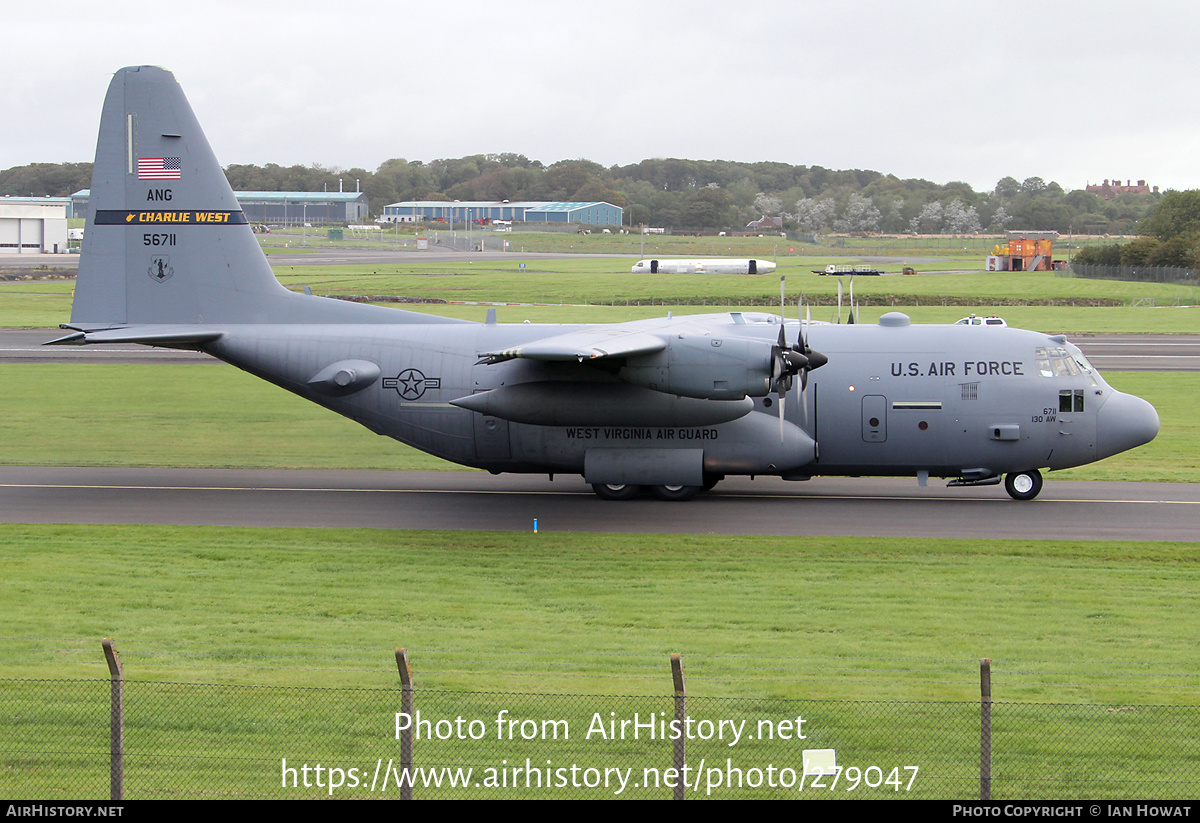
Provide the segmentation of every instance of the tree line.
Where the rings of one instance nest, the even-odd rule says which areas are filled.
[[[779,218],[784,229],[813,233],[836,232],[958,234],[1011,229],[1052,230],[1082,234],[1130,234],[1160,199],[1158,194],[1124,194],[1110,201],[1083,190],[1065,191],[1059,184],[1034,177],[1020,181],[1007,176],[990,191],[976,192],[964,181],[939,184],[921,179],[903,179],[869,170],[838,170],[781,163],[652,159],[625,166],[606,167],[585,159],[564,160],[548,165],[515,153],[477,155],[426,162],[394,157],[375,169],[237,164],[225,168],[232,188],[247,191],[364,191],[372,214],[379,214],[388,203],[409,200],[536,200],[606,201],[623,208],[627,225],[659,226],[679,230],[738,230],[759,217]],[[37,164],[0,170],[0,195],[65,196],[90,186],[91,163]]]
[[[1076,257],[1076,262],[1093,265],[1138,267],[1149,266],[1163,266],[1195,269],[1200,268],[1200,190],[1166,192],[1156,206],[1138,225],[1139,238],[1123,244],[1117,243],[1093,246],[1080,250]]]

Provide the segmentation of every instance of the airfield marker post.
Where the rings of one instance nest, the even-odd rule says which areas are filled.
[[[412,800],[412,784],[413,724],[409,723],[407,728],[400,730],[401,754],[401,800]],[[407,656],[406,648],[396,648],[395,655],[402,686],[401,701],[401,711],[409,718],[413,717],[414,699],[414,692],[411,671]]]
[[[686,724],[686,693],[683,672],[681,654],[677,653],[671,653],[670,658],[674,690],[674,711],[677,728],[684,728]],[[673,750],[675,774],[684,774],[684,768],[686,764],[686,744],[684,735],[679,735],[674,742]],[[673,800],[684,800],[686,787],[683,781],[676,781],[673,793]]]
[[[111,679],[110,746],[110,800],[118,802],[123,800],[123,761],[124,753],[123,730],[123,667],[113,641],[104,637],[102,644]]]
[[[980,801],[991,801],[991,769],[992,699],[990,669],[990,659],[984,658],[980,662],[981,706],[981,739],[980,762]]]

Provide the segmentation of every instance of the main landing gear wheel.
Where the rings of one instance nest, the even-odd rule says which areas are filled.
[[[1021,472],[1011,472],[1006,475],[1004,483],[1007,492],[1014,500],[1031,500],[1038,496],[1042,488],[1043,482],[1039,470],[1028,470]]]
[[[622,484],[591,484],[596,495],[605,500],[627,500],[631,499],[637,495],[640,489],[638,485]]]
[[[651,487],[651,490],[658,499],[666,501],[686,501],[691,499],[702,490],[700,486],[666,485],[656,485]]]

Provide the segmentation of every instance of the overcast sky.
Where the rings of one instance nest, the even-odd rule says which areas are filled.
[[[1003,2],[816,0],[719,2],[464,0],[449,3],[159,2],[5,2],[0,63],[0,169],[32,162],[92,161],[101,102],[113,71],[125,65],[155,64],[175,72],[221,162],[374,168],[389,157],[423,160],[510,151],[547,162],[583,157],[607,166],[656,157],[765,161],[864,169],[944,183],[958,179],[986,192],[1002,177],[1041,177],[1070,189],[1107,178],[1141,180],[1165,188],[1200,188],[1200,6],[1192,0]]]

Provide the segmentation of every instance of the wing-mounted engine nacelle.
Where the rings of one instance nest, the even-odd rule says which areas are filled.
[[[753,410],[753,402],[747,398],[725,402],[709,402],[689,397],[674,396],[623,383],[609,382],[597,383],[546,381],[506,386],[451,400],[451,405],[519,423],[553,426],[587,426],[696,427],[717,425],[741,418]]]
[[[679,396],[716,400],[734,400],[749,396],[754,397],[765,396],[770,392],[772,381],[772,345],[764,341],[737,337],[723,338],[705,334],[682,333],[672,337],[664,350],[648,355],[632,358],[616,373],[622,380],[646,388]]]

